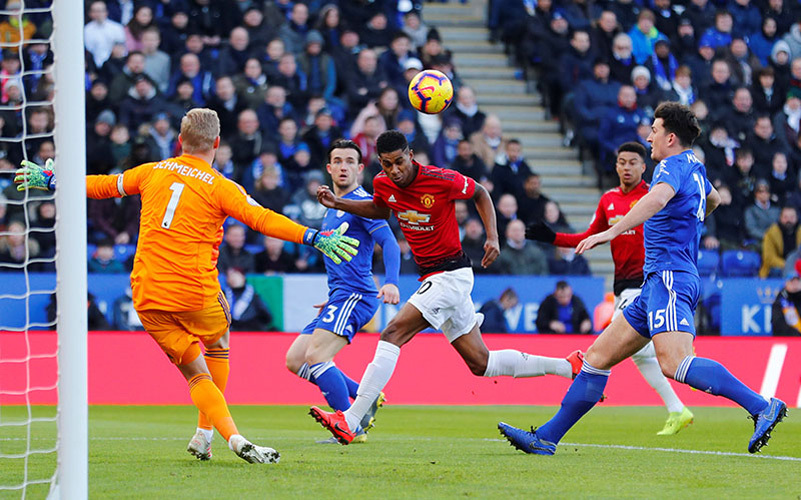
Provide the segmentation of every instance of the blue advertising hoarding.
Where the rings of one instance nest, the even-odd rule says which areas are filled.
[[[771,319],[771,311],[772,305],[777,295],[783,288],[784,284],[783,280],[774,279],[731,278],[723,280],[721,290],[721,335],[736,336],[740,335],[753,336],[772,336]]]
[[[561,280],[568,282],[573,289],[574,294],[582,299],[591,317],[594,309],[603,300],[604,288],[604,280],[598,277],[532,276],[494,276],[477,275],[475,279],[472,296],[477,311],[485,301],[499,298],[504,289],[511,288],[519,295],[519,304],[505,313],[508,333],[536,333],[536,320],[540,302],[554,291],[556,283]],[[419,287],[420,283],[415,276],[400,276],[401,304],[397,306],[383,305],[379,311],[379,324],[382,329],[397,312],[399,308]]]

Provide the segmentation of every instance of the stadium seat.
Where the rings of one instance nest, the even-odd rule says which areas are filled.
[[[115,257],[119,262],[124,263],[135,254],[136,248],[136,244],[128,244],[126,245],[118,244],[114,246],[115,250]]]
[[[244,247],[245,250],[254,255],[255,255],[265,250],[264,246],[259,244],[246,244]]]
[[[720,260],[719,254],[716,251],[700,249],[698,257],[698,271],[701,276],[709,276],[717,273]]]
[[[748,277],[757,276],[761,260],[760,255],[756,252],[744,250],[731,250],[723,253],[722,258],[722,263],[721,267],[722,275],[728,277]]]

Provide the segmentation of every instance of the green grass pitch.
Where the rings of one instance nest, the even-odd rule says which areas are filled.
[[[235,457],[216,434],[211,462],[199,462],[184,451],[195,428],[196,411],[190,406],[144,407],[98,406],[90,408],[90,499],[352,498],[725,498],[799,498],[801,494],[801,421],[794,410],[774,432],[770,445],[759,456],[747,456],[746,447],[753,425],[742,410],[730,408],[694,408],[695,423],[674,437],[655,436],[666,416],[664,408],[597,407],[567,434],[554,457],[526,455],[506,445],[495,428],[499,419],[518,426],[540,425],[556,411],[551,407],[493,406],[463,407],[387,405],[377,416],[377,426],[369,435],[369,443],[349,446],[314,444],[329,435],[307,413],[307,406],[238,406],[231,409],[241,432],[252,441],[278,449],[283,456],[277,465],[251,465]],[[25,449],[27,428],[0,427],[0,454],[18,453]],[[0,458],[0,486],[18,482],[23,472],[22,460]],[[52,446],[55,433],[52,422],[33,425],[31,443],[39,447]],[[55,461],[53,454],[31,458],[28,463],[29,477],[47,477]],[[26,408],[6,406],[0,415],[4,423],[26,416]],[[30,487],[25,498],[45,498],[47,486]],[[0,499],[21,498],[20,491],[0,491]],[[34,415],[53,415],[53,408],[35,408]]]

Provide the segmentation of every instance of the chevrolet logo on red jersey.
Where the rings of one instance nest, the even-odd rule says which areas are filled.
[[[402,220],[406,222],[411,225],[418,225],[422,222],[423,223],[429,222],[430,218],[430,214],[421,214],[414,210],[408,210],[401,213],[397,213],[397,218]]]

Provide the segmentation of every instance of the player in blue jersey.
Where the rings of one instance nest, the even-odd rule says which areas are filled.
[[[688,107],[667,101],[657,108],[648,141],[652,147],[651,158],[659,162],[649,192],[616,224],[607,230],[584,239],[577,247],[578,254],[610,241],[622,233],[644,223],[644,243],[646,252],[642,293],[612,322],[587,351],[582,369],[562,401],[561,408],[551,420],[531,433],[500,422],[497,427],[513,446],[528,453],[551,455],[555,453],[556,445],[570,428],[600,400],[612,367],[643,348],[652,340],[664,376],[711,394],[725,397],[744,407],[754,420],[754,432],[748,444],[748,451],[753,454],[766,444],[775,425],[783,419],[787,412],[785,403],[775,398],[769,401],[743,384],[722,365],[710,359],[694,356],[692,344],[695,336],[694,315],[700,292],[700,280],[697,269],[698,246],[704,220],[719,204],[721,198],[707,180],[705,168],[690,149],[700,130],[696,117]]]
[[[326,256],[325,262],[328,279],[329,295],[326,303],[319,305],[320,312],[294,341],[287,352],[286,361],[287,368],[300,377],[318,385],[329,405],[335,410],[346,411],[350,406],[350,398],[357,398],[358,383],[347,376],[335,365],[333,358],[346,345],[350,343],[357,332],[372,319],[379,306],[379,299],[390,304],[399,304],[398,280],[400,261],[400,249],[385,219],[372,220],[339,210],[328,209],[324,218],[321,230],[334,229],[348,222],[348,235],[360,241],[362,250],[349,262],[337,266]],[[360,187],[358,178],[364,167],[360,149],[352,140],[336,140],[330,147],[327,169],[332,178],[334,191],[338,197],[354,200],[371,200],[373,196]],[[381,245],[386,274],[383,286],[378,290],[371,273],[374,243]],[[383,393],[378,396],[362,422],[362,429],[366,431],[371,425],[375,412],[383,403]],[[367,435],[363,433],[355,441],[364,441]]]

